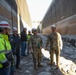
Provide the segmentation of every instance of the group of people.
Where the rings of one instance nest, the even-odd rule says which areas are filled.
[[[18,29],[15,27],[13,27],[13,33],[14,34],[10,35],[10,27],[9,23],[5,21],[1,21],[0,24],[0,75],[14,75],[14,70],[17,69],[21,69],[19,65],[20,65],[20,56],[24,57],[25,56],[29,55],[29,51],[31,52],[33,60],[34,68],[36,71],[38,68],[39,67],[43,67],[42,63],[41,65],[41,60],[42,56],[41,49],[43,48],[43,44],[42,39],[40,35],[38,35],[37,29],[33,28],[32,31],[32,35],[30,31],[29,30],[27,35],[27,28],[23,28],[23,30],[20,34],[19,36],[18,33]],[[47,63],[50,65],[54,65],[54,52],[56,55],[56,65],[58,69],[59,67],[59,62],[60,50],[62,50],[62,45],[63,47],[61,36],[56,30],[56,26],[54,25],[51,26],[52,32],[52,33],[48,35],[47,40],[46,47],[47,49],[49,42],[50,44],[50,56],[51,62]],[[27,47],[27,54],[25,53],[26,49]]]
[[[48,46],[50,43],[50,50],[49,50],[51,62],[48,62],[48,65],[55,65],[54,60],[54,54],[56,54],[56,67],[58,70],[59,66],[59,62],[60,54],[60,50],[62,50],[63,44],[61,36],[56,30],[56,25],[52,25],[51,27],[52,33],[49,34],[47,38],[46,47],[45,51],[46,50],[48,50]],[[43,48],[43,44],[42,39],[40,35],[38,35],[37,30],[38,29],[34,29],[33,32],[33,34],[30,39],[30,49],[32,54],[34,66],[34,69],[37,70],[39,66],[40,67],[44,67],[43,66],[41,63],[42,54],[41,49]]]
[[[27,28],[23,28],[22,32],[21,32],[19,36],[18,31],[19,30],[15,27],[13,27],[13,32],[12,33],[14,34],[10,34],[10,28],[11,30],[9,23],[5,21],[1,21],[0,24],[0,75],[14,75],[15,69],[21,69],[20,65],[19,67],[20,63],[20,56],[24,57],[25,56],[29,55],[29,47],[28,49],[29,45],[29,40],[31,36],[31,32],[29,30],[27,35]],[[27,46],[27,55],[25,54],[26,48]]]

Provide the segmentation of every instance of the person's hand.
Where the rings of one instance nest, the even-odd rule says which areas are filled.
[[[45,50],[48,50],[47,46],[46,45]]]
[[[42,49],[42,46],[39,48]]]
[[[3,68],[5,68],[11,65],[12,64],[8,61],[7,61],[3,63],[2,62]]]

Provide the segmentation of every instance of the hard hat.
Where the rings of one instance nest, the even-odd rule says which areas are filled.
[[[5,21],[1,21],[0,24],[0,28],[9,28],[10,30],[10,26],[9,23]]]
[[[27,32],[32,32],[30,30]]]
[[[23,30],[26,29],[27,30],[26,26],[25,28],[24,26]]]
[[[34,29],[34,32],[38,30],[36,29]]]
[[[56,25],[51,25],[51,28],[56,28]]]
[[[15,27],[13,27],[13,31],[16,31],[19,30]]]
[[[36,28],[32,28],[32,31],[36,30],[34,29]]]

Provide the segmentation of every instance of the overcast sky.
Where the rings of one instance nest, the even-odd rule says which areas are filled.
[[[41,21],[43,18],[45,14],[48,9],[49,5],[50,5],[52,0],[27,0],[28,7],[32,21]]]

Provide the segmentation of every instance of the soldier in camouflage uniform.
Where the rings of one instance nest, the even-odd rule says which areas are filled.
[[[33,57],[34,69],[36,69],[37,71],[38,67],[42,67],[41,62],[42,53],[41,52],[42,44],[42,40],[40,36],[38,34],[37,36],[37,31],[36,28],[33,32],[33,34],[30,39],[30,44],[31,52]]]
[[[56,31],[56,26],[54,25],[51,26],[52,31],[51,35],[50,33],[47,40],[46,47],[47,47],[50,42],[50,54],[51,62],[48,64],[53,65],[54,63],[54,52],[56,55],[56,63],[57,69],[59,67],[59,63],[60,51],[62,48],[62,42],[61,35],[57,32]]]

